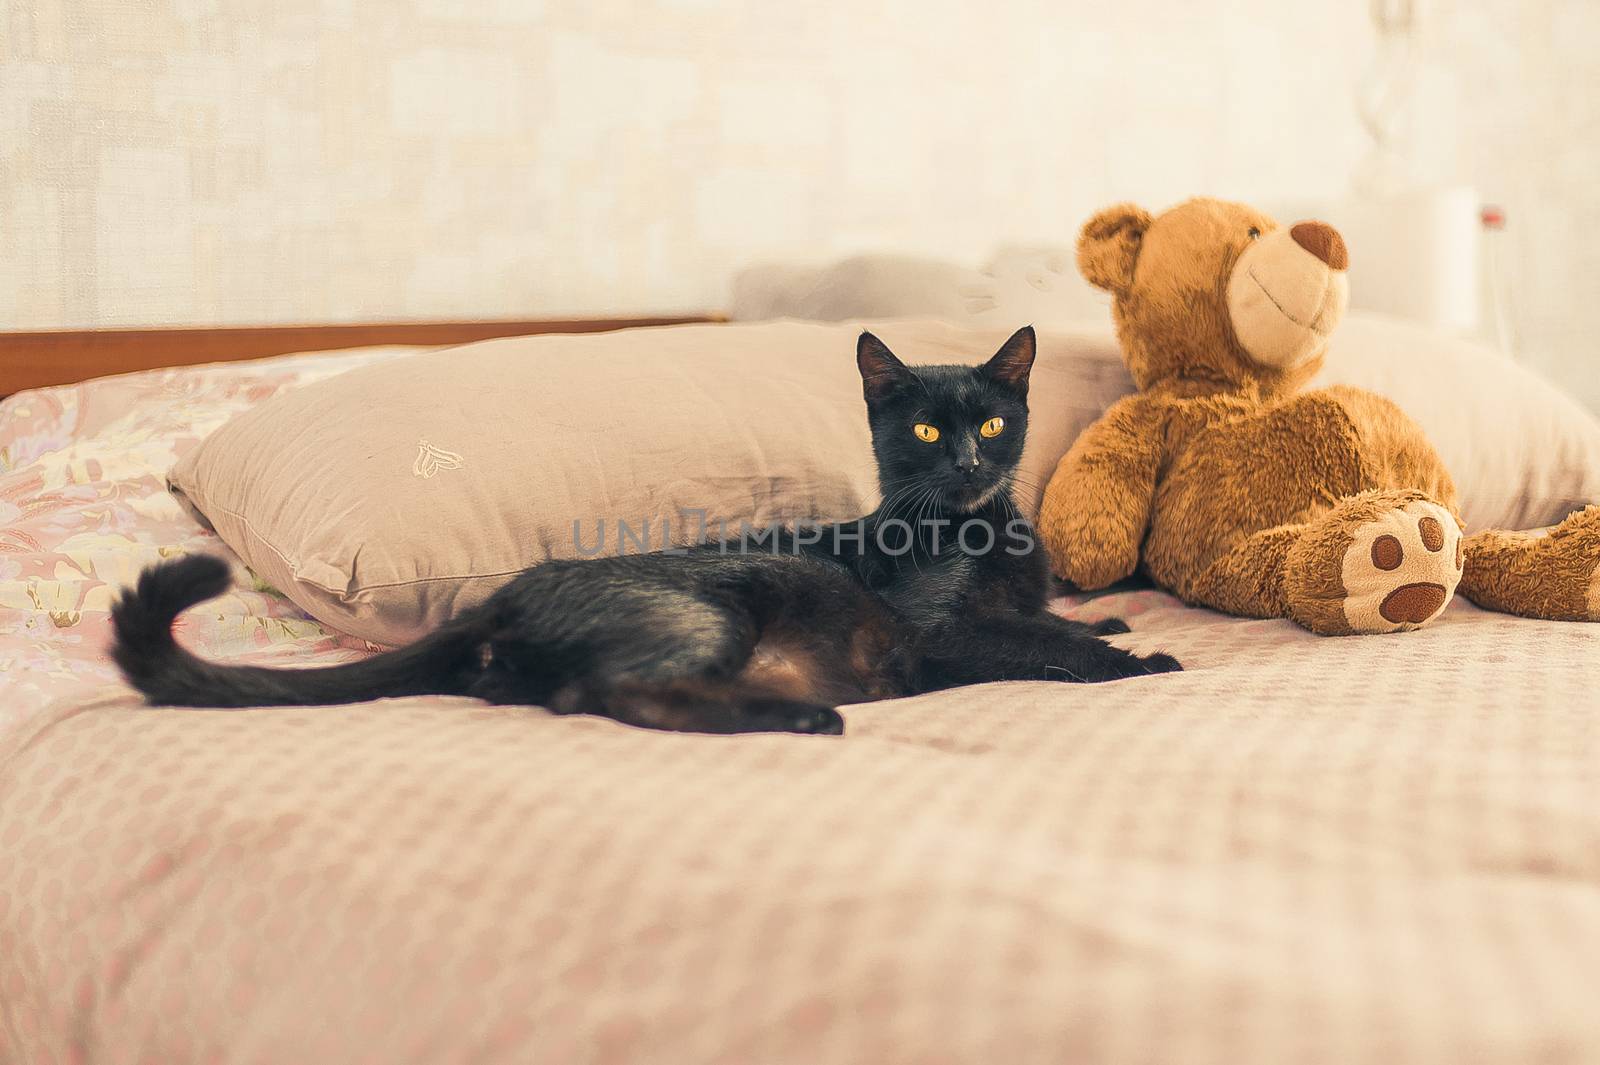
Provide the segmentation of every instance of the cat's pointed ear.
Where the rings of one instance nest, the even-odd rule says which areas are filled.
[[[1149,212],[1131,203],[1123,203],[1099,211],[1084,224],[1077,243],[1077,260],[1080,272],[1090,284],[1117,295],[1126,292],[1132,283],[1135,265],[1144,234],[1153,220]]]
[[[869,404],[877,402],[888,397],[913,378],[911,372],[890,350],[883,342],[870,332],[863,332],[858,339],[857,350],[857,364],[862,378],[864,395]]]
[[[1029,376],[1036,354],[1036,337],[1033,327],[1029,325],[1017,330],[1000,348],[983,367],[984,373],[993,380],[1023,394],[1027,391]]]

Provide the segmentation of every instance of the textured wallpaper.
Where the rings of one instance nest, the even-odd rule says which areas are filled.
[[[1199,191],[1249,198],[1340,194],[1364,145],[1351,99],[1371,46],[1365,5],[1352,0],[997,4],[754,0],[0,0],[0,328],[665,312],[724,306],[731,272],[758,257],[820,257],[864,248],[930,252],[976,261],[1003,241],[1069,241],[1083,215],[1107,200],[1133,197],[1158,205]],[[1523,279],[1520,335],[1557,372],[1591,350],[1570,307],[1594,304],[1600,210],[1596,6],[1586,0],[1435,0],[1449,22],[1429,39],[1425,164],[1446,178],[1476,180],[1509,206]]]
[[[1000,239],[1062,239],[1097,202],[1120,195],[1167,200],[1197,189],[1251,191],[1286,183],[1336,184],[1358,134],[1342,69],[1292,41],[1359,35],[1360,21],[1330,14],[1282,16],[1279,3],[1248,3],[1223,18],[1186,5],[854,3],[529,0],[3,0],[0,34],[0,226],[0,320],[13,327],[631,312],[719,306],[731,271],[754,257],[887,245],[979,257]]]

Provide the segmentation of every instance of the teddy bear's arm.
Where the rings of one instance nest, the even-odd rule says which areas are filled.
[[[1038,529],[1056,573],[1086,591],[1102,588],[1131,575],[1138,565],[1140,548],[1149,522],[1163,445],[1162,413],[1159,407],[1141,394],[1120,399],[1102,417],[1082,433],[1058,465],[1044,494]]]

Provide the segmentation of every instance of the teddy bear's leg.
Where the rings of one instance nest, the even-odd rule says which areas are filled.
[[[1258,531],[1210,565],[1186,591],[1185,598],[1235,614],[1258,617],[1288,617],[1315,633],[1330,635],[1390,632],[1420,626],[1440,614],[1451,598],[1461,576],[1461,528],[1449,509],[1418,490],[1363,491],[1306,520]]]
[[[1419,627],[1442,613],[1461,579],[1463,559],[1461,524],[1447,507],[1416,489],[1369,490],[1346,498],[1312,520],[1288,552],[1284,569],[1284,592],[1288,602],[1288,616],[1313,632],[1330,635],[1394,632]]]
[[[1465,538],[1465,571],[1460,590],[1471,601],[1484,608],[1528,617],[1572,621],[1600,621],[1600,506],[1591,506],[1572,514],[1552,529],[1533,532],[1481,531]]]
[[[1289,552],[1309,526],[1305,523],[1292,523],[1257,531],[1210,564],[1190,586],[1180,589],[1185,600],[1239,616],[1266,618],[1288,616],[1289,606],[1284,590],[1283,575]]]

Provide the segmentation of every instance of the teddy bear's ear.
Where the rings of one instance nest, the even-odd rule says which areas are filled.
[[[1135,205],[1124,203],[1103,209],[1090,218],[1081,231],[1077,246],[1077,259],[1080,272],[1092,285],[1116,294],[1122,294],[1131,284],[1141,240],[1153,217],[1149,212]]]

